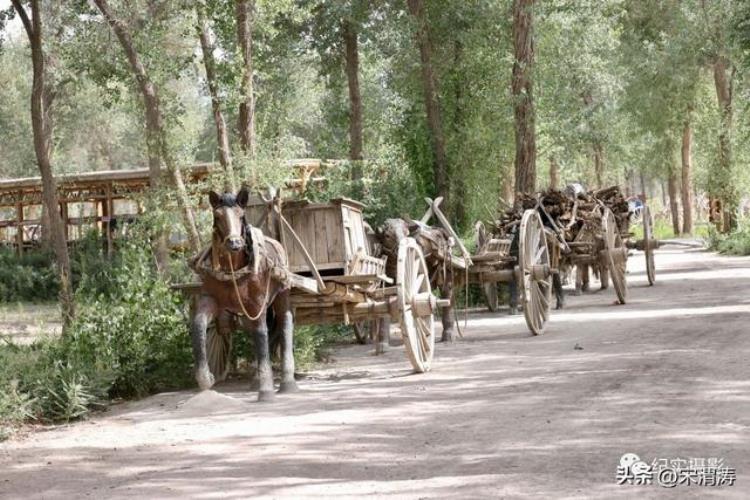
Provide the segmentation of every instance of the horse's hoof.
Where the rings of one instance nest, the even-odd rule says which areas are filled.
[[[201,390],[207,390],[211,389],[215,382],[214,377],[208,369],[204,369],[196,371],[196,380]]]
[[[258,402],[270,402],[274,401],[275,397],[275,392],[273,391],[259,391],[258,394]]]
[[[295,393],[299,391],[296,381],[292,380],[293,381],[282,381],[278,393]]]

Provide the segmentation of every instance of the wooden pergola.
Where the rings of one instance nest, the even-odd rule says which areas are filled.
[[[60,212],[65,223],[67,240],[71,242],[81,238],[86,230],[96,227],[100,232],[109,252],[112,248],[112,242],[119,223],[126,223],[136,219],[143,209],[138,202],[139,195],[149,188],[149,170],[144,168],[131,170],[113,170],[61,175],[57,177]],[[0,245],[11,246],[19,252],[38,245],[42,237],[42,184],[40,176],[0,181]],[[290,169],[286,188],[302,193],[310,183],[320,183],[325,179],[319,175],[322,169],[332,163],[314,159],[290,160],[285,166]],[[216,164],[202,163],[183,168],[183,174],[187,183],[194,183],[206,179],[214,169],[222,168]]]

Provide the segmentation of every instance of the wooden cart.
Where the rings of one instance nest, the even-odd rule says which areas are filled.
[[[648,283],[653,285],[655,279],[654,250],[660,245],[653,237],[653,222],[648,207],[644,205],[642,218],[644,238],[636,241],[630,229],[630,214],[618,187],[614,186],[587,193],[584,199],[577,197],[572,202],[572,207],[561,217],[554,217],[545,210],[544,195],[540,196],[537,204],[542,214],[556,234],[562,246],[561,266],[566,267],[579,266],[583,268],[590,267],[597,272],[604,287],[608,286],[609,279],[611,279],[619,302],[625,304],[628,297],[627,274],[628,249],[644,250]]]
[[[435,345],[433,313],[439,307],[447,305],[448,301],[438,300],[432,293],[424,257],[413,238],[406,238],[398,248],[397,272],[395,281],[384,275],[385,260],[370,255],[362,214],[363,205],[353,200],[338,199],[325,203],[315,203],[304,200],[286,201],[275,199],[251,201],[246,210],[246,221],[262,230],[264,234],[281,242],[288,254],[289,270],[276,270],[292,287],[291,301],[296,325],[352,323],[379,318],[388,318],[399,323],[407,355],[415,371],[424,373],[430,369]],[[218,382],[225,378],[231,366],[231,335],[214,326],[208,330],[207,346],[210,370]],[[199,293],[200,283],[178,287],[194,294]]]
[[[433,200],[426,198],[429,208],[422,220],[425,224],[433,215],[456,241],[456,246],[461,253],[460,257],[452,254],[443,256],[446,263],[454,267],[457,281],[477,284],[485,288],[490,298],[498,282],[516,282],[527,325],[531,332],[537,335],[544,333],[545,325],[549,318],[552,283],[552,274],[556,272],[548,244],[548,240],[551,236],[543,225],[537,210],[525,210],[517,228],[504,227],[489,238],[481,241],[475,254],[471,255],[465,247],[445,216],[440,209],[441,198]],[[518,242],[516,251],[512,233],[517,233]],[[495,292],[494,298],[493,311],[497,306],[497,296]],[[414,235],[419,242],[419,234]]]

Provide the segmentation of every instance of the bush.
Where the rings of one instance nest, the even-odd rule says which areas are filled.
[[[95,274],[99,278],[83,280],[76,294],[78,313],[77,318],[63,336],[42,339],[31,345],[17,345],[7,342],[0,346],[0,435],[7,435],[9,428],[24,420],[65,421],[86,416],[91,409],[102,405],[109,399],[119,397],[138,397],[160,390],[182,388],[192,384],[192,354],[181,300],[156,273],[150,248],[144,239],[136,238],[123,243],[117,257]]]
[[[4,302],[27,301],[35,302],[52,300],[56,298],[59,292],[59,281],[57,273],[53,265],[54,257],[50,252],[42,251],[26,252],[19,256],[14,250],[3,247],[0,251],[0,301]]]
[[[709,234],[706,243],[709,248],[723,254],[745,256],[750,254],[750,220],[746,219],[740,221],[739,225],[732,233],[725,235],[718,232],[713,227],[709,229]]]

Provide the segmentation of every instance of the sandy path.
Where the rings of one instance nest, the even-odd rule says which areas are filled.
[[[411,376],[402,348],[394,348],[385,357],[371,357],[364,346],[347,347],[337,354],[338,363],[301,382],[302,392],[268,405],[253,404],[244,386],[221,386],[222,395],[205,395],[182,406],[195,393],[162,394],[139,402],[122,405],[93,420],[34,434],[22,441],[0,444],[0,496],[6,498],[141,498],[360,497],[370,494],[403,498],[518,498],[644,497],[703,498],[710,496],[750,498],[750,259],[725,258],[692,249],[670,247],[658,251],[658,286],[646,287],[640,254],[630,261],[631,302],[625,306],[614,306],[614,290],[568,298],[568,310],[554,315],[546,336],[530,337],[521,318],[484,314],[471,316],[466,340],[439,348],[433,373]],[[616,485],[615,472],[620,456],[629,451],[646,458],[722,457],[737,470],[737,485],[723,488]]]

